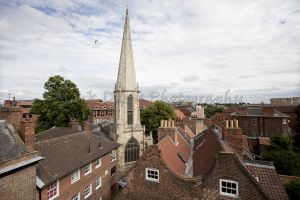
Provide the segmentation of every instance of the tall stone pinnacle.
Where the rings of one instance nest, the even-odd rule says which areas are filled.
[[[122,43],[120,58],[119,64],[119,68],[118,73],[117,82],[115,86],[115,91],[136,91],[138,90],[137,86],[135,73],[133,56],[131,40],[130,29],[128,13],[128,9],[126,9],[126,15],[124,29]]]

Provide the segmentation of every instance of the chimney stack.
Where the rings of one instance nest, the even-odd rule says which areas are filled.
[[[36,115],[28,113],[24,113],[22,118],[21,125],[20,136],[24,142],[24,143],[26,147],[29,151],[33,151],[34,149],[35,135],[36,121],[37,123]]]
[[[175,121],[173,120],[161,120],[160,126],[161,125],[158,129],[158,142],[162,140],[164,137],[168,135],[175,141],[175,131],[176,133]]]
[[[69,123],[69,127],[74,130],[81,130],[81,128],[78,122],[74,119],[72,119]]]
[[[91,128],[92,130],[90,122],[86,121],[85,121],[83,126],[83,130],[87,132],[87,133],[91,133]]]

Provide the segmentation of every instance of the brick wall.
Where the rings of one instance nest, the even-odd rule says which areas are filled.
[[[225,154],[221,153],[217,159],[216,164],[212,170],[210,174],[207,175],[207,179],[204,180],[203,193],[203,199],[233,199],[231,198],[219,195],[219,179],[226,179],[236,181],[238,182],[239,195],[239,199],[255,199],[257,200],[262,199],[266,199],[262,193],[251,179],[250,175],[247,175],[245,171],[237,159],[233,154]]]
[[[17,171],[0,178],[0,199],[3,200],[33,200],[35,199],[36,185],[36,165],[34,165]]]
[[[137,161],[136,165],[125,177],[128,182],[127,187],[122,190],[116,199],[167,199],[165,200],[174,199],[191,199],[195,200],[204,199],[231,199],[219,194],[219,179],[221,178],[233,180],[237,181],[239,185],[239,199],[266,199],[263,192],[259,190],[257,185],[255,185],[253,178],[243,170],[242,165],[237,163],[238,161],[233,154],[225,155],[222,154],[217,158],[216,163],[209,174],[203,180],[201,176],[193,178],[188,178],[184,179],[175,175],[164,163],[160,156],[160,152],[155,145],[146,150],[141,158]],[[154,168],[159,170],[159,183],[145,180],[145,170],[147,167]]]
[[[283,132],[287,129],[287,125],[285,128],[282,123],[283,118],[271,117],[263,117],[265,118],[257,117],[252,117],[248,116],[250,117],[233,117],[234,119],[238,119],[239,121],[239,125],[242,129],[244,134],[248,136],[256,136],[252,134],[255,132],[257,137],[270,137],[277,133]],[[253,124],[251,120],[256,119],[257,121],[256,125]]]
[[[20,130],[20,129],[22,117],[22,109],[18,109],[2,108],[0,110],[0,119],[5,119],[8,123],[13,125],[15,129],[19,134]]]
[[[80,170],[80,180],[76,181],[75,183],[71,184],[71,174],[59,180],[59,195],[56,199],[66,200],[70,199],[75,195],[80,192],[80,199],[84,199],[84,189],[92,183],[92,195],[88,199],[100,199],[101,195],[103,200],[110,199],[111,197],[111,187],[114,183],[111,180],[111,169],[117,164],[117,160],[111,162],[111,155],[107,154],[101,158],[101,166],[96,169],[95,164],[95,160],[92,164],[92,172],[86,175],[85,174],[83,166]],[[102,186],[96,190],[95,187],[95,181],[100,177],[102,177]],[[47,200],[47,188],[42,189],[42,200]],[[107,169],[108,174],[106,175],[104,174]]]

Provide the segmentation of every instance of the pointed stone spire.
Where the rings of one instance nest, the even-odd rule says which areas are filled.
[[[115,91],[136,91],[138,90],[137,86],[135,73],[133,56],[131,40],[130,29],[128,13],[128,7],[126,10],[126,15],[124,29],[122,42],[121,53],[120,57],[118,74],[117,81],[115,88]]]

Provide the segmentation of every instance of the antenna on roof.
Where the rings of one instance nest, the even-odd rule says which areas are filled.
[[[91,145],[89,143],[89,148],[88,151],[90,155],[91,153]]]

